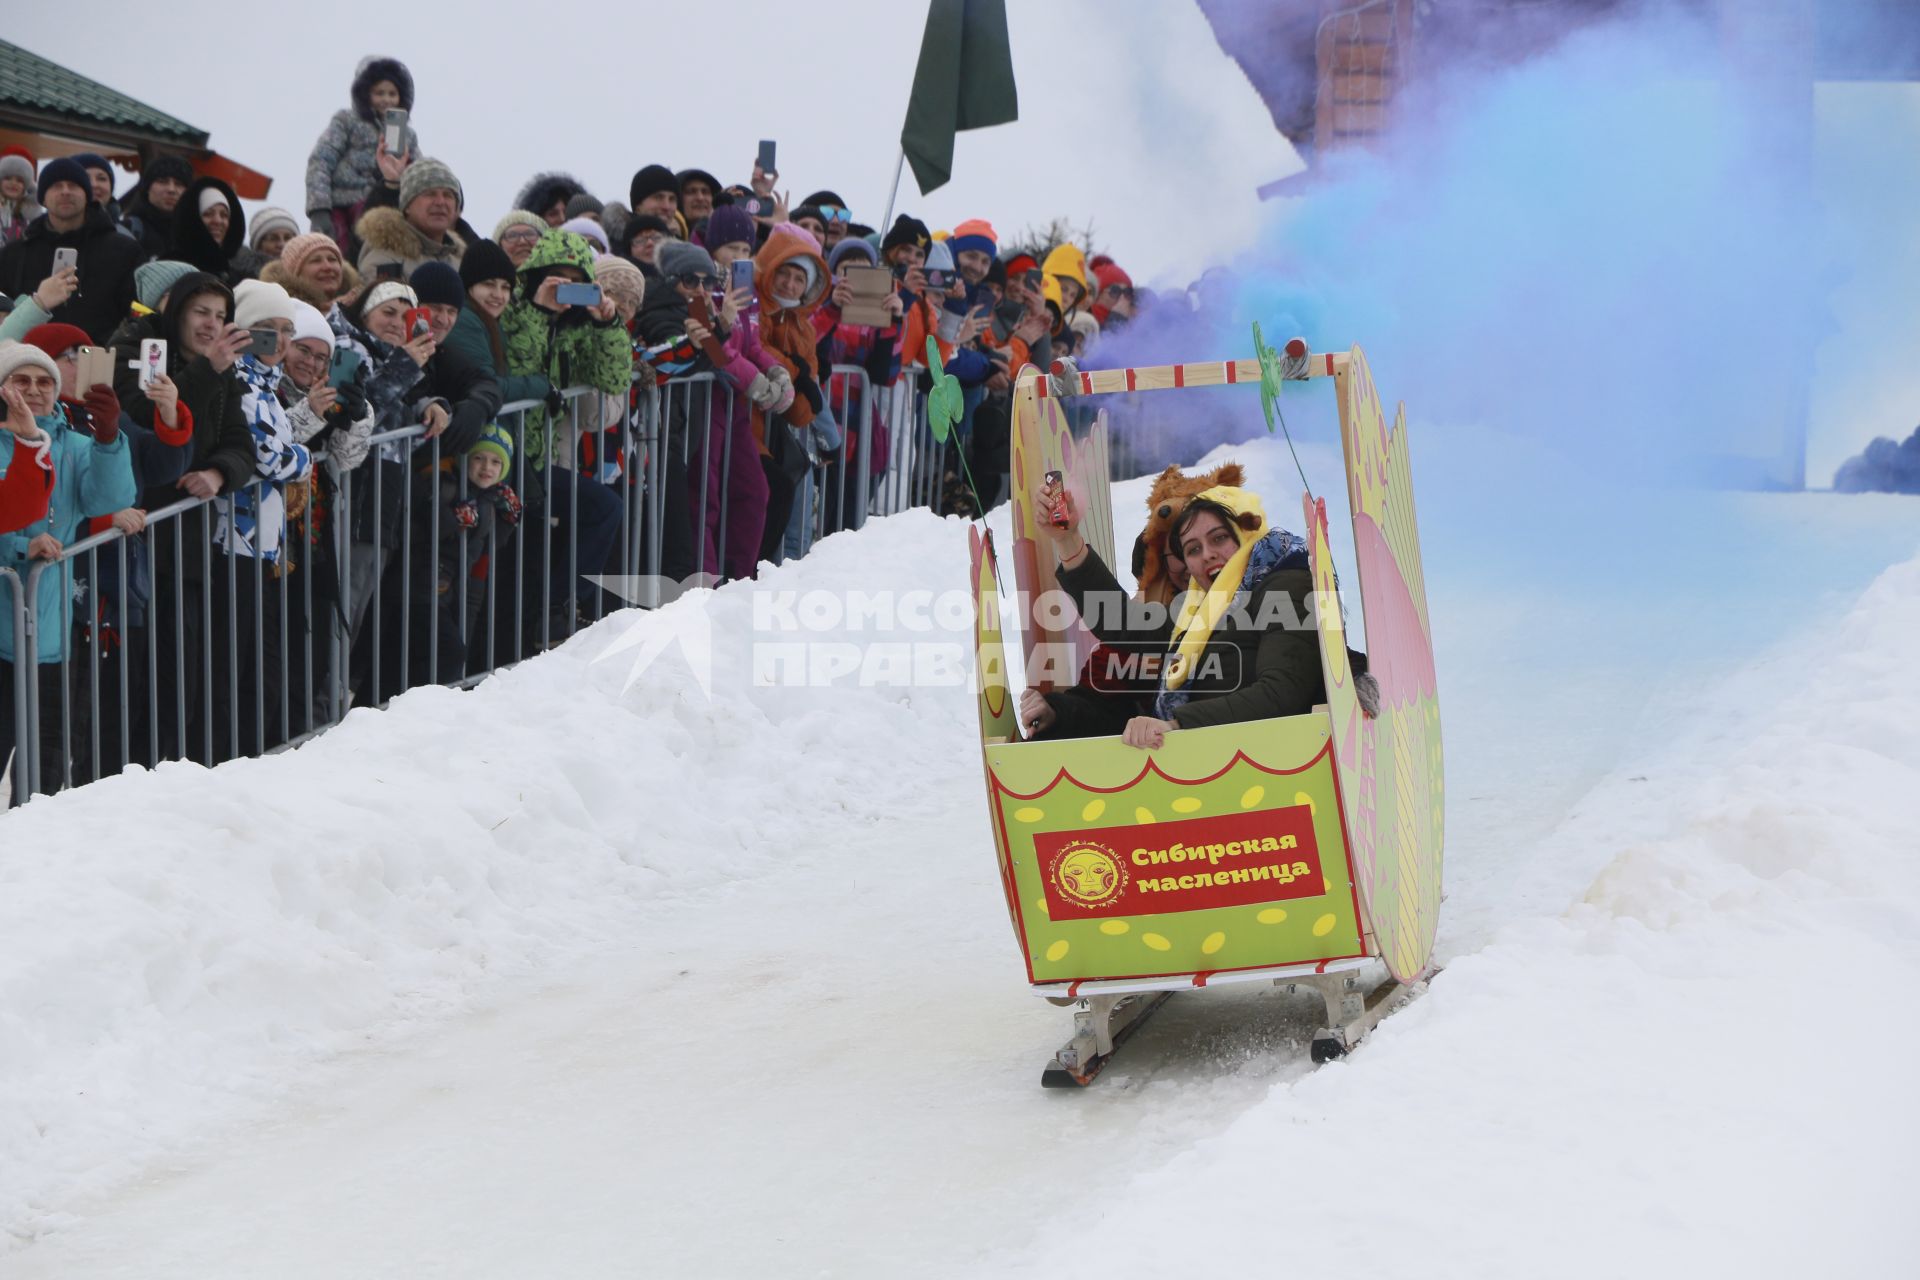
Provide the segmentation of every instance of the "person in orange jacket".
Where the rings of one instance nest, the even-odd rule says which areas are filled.
[[[807,231],[790,223],[777,223],[754,258],[756,291],[760,305],[760,343],[776,360],[795,393],[786,411],[772,414],[756,406],[754,413],[754,433],[770,489],[760,551],[761,559],[774,559],[781,546],[798,485],[813,464],[808,446],[808,430],[827,406],[821,384],[813,313],[831,288],[831,276],[817,241]]]

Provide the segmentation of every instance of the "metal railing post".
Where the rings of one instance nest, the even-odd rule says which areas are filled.
[[[29,686],[36,673],[34,667],[37,657],[32,646],[24,584],[12,567],[0,567],[0,582],[8,583],[11,607],[6,621],[12,629],[14,658],[12,676],[12,724],[15,747],[11,764],[12,804],[24,804],[32,793],[32,766],[37,738],[37,723],[31,718]],[[8,769],[8,762],[0,758],[0,770]]]

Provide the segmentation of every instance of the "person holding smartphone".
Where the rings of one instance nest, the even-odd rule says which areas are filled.
[[[224,282],[202,272],[190,272],[173,281],[156,312],[127,322],[113,340],[114,388],[126,413],[137,422],[152,421],[163,405],[141,381],[140,354],[144,341],[159,339],[166,343],[165,374],[177,390],[179,410],[191,422],[193,442],[187,469],[175,482],[150,485],[136,503],[150,513],[189,499],[207,499],[236,490],[252,479],[255,465],[254,443],[242,408],[236,365],[253,341],[246,329],[232,323],[233,293]],[[188,719],[180,721],[172,696],[157,700],[161,758],[205,759],[205,725],[201,717],[205,611],[210,607],[202,550],[214,541],[209,505],[204,502],[175,517],[179,534],[154,538],[152,635],[159,670],[170,683],[177,671]],[[146,762],[150,708],[142,703],[134,708],[132,740]],[[222,680],[226,671],[216,663],[211,678]]]
[[[306,208],[311,230],[332,236],[343,255],[354,256],[352,229],[373,191],[382,182],[381,158],[389,153],[401,168],[423,152],[410,118],[414,103],[414,79],[406,66],[394,58],[368,57],[357,67],[350,86],[350,107],[337,111],[311,149],[306,170]],[[408,121],[397,128],[401,146],[392,149],[385,144],[389,111],[408,112]]]
[[[568,231],[548,230],[518,270],[517,298],[504,311],[500,324],[510,376],[544,375],[553,389],[545,406],[526,412],[523,448],[527,471],[521,478],[521,496],[530,508],[537,505],[560,521],[548,580],[549,636],[571,636],[599,590],[588,578],[601,573],[618,538],[621,504],[613,490],[587,477],[567,474],[577,466],[575,430],[597,434],[605,424],[598,416],[599,399],[587,396],[571,409],[561,400],[559,389],[585,386],[624,397],[632,382],[632,346],[614,302],[601,291],[599,301],[589,305],[567,304],[559,296],[563,285],[593,284],[596,275],[594,247],[583,237]],[[567,586],[570,541],[580,577]]]
[[[51,319],[80,326],[97,344],[104,344],[128,313],[134,300],[134,272],[144,257],[139,243],[119,230],[91,198],[91,176],[70,156],[47,161],[41,170],[36,195],[46,213],[29,226],[23,237],[0,250],[0,292],[10,297],[33,293],[67,264],[72,265],[74,287],[65,300],[53,308]]]
[[[136,494],[127,441],[115,429],[94,438],[66,429],[58,409],[59,368],[38,346],[16,342],[0,347],[0,402],[5,404],[9,426],[0,431],[0,469],[40,465],[19,442],[32,422],[32,439],[45,434],[52,442],[53,485],[44,516],[0,535],[0,563],[14,572],[0,578],[0,617],[13,615],[13,592],[24,587],[37,563],[57,561],[85,518],[104,516],[132,504]],[[73,627],[73,586],[70,561],[41,573],[35,585],[34,612],[39,621],[33,651],[16,652],[14,627],[0,628],[0,760],[16,750],[15,663],[31,667],[42,708],[62,706],[62,662],[68,656]],[[68,763],[60,713],[39,716],[41,789],[53,792],[65,784]]]
[[[754,427],[755,409],[778,411],[791,404],[794,390],[781,365],[762,345],[754,311],[758,305],[751,288],[722,292],[737,262],[753,260],[740,255],[755,234],[753,216],[738,205],[718,207],[709,218],[709,233],[722,238],[729,265],[726,271],[701,246],[674,242],[662,245],[657,255],[665,282],[650,289],[634,328],[637,340],[648,347],[691,345],[691,360],[676,376],[713,373],[720,379],[714,394],[689,390],[665,396],[668,440],[688,442],[692,453],[685,475],[688,576],[697,571],[708,580],[752,575],[765,525],[768,489]],[[706,323],[694,317],[695,305],[705,306]]]

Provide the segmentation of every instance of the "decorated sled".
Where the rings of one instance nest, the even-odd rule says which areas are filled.
[[[1045,607],[1056,567],[1032,505],[1045,472],[1061,471],[1085,515],[1079,533],[1113,566],[1117,549],[1108,482],[1105,414],[1078,440],[1071,434],[1060,397],[1245,384],[1271,404],[1284,379],[1334,378],[1357,562],[1338,576],[1349,597],[1357,586],[1370,669],[1382,692],[1377,718],[1361,711],[1350,666],[1324,502],[1302,495],[1328,701],[1310,714],[1174,732],[1160,750],[1140,751],[1114,738],[1023,742],[1005,656],[996,547],[979,531],[972,538],[979,706],[988,804],[1003,892],[1034,992],[1075,1009],[1075,1034],[1042,1076],[1047,1085],[1087,1084],[1121,1042],[1169,993],[1239,981],[1269,981],[1323,996],[1328,1020],[1311,1045],[1315,1062],[1342,1055],[1428,976],[1440,897],[1443,807],[1441,738],[1432,650],[1402,407],[1389,430],[1362,351],[1311,355],[1296,338],[1284,360],[1258,341],[1258,359],[1081,373],[1025,371],[1014,392],[1011,548],[1026,683],[1048,688],[1072,682],[1095,643],[1072,615]]]

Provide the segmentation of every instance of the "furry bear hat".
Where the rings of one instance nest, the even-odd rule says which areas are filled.
[[[1141,533],[1142,564],[1136,575],[1141,599],[1172,605],[1175,594],[1164,565],[1164,553],[1171,531],[1190,500],[1215,487],[1241,487],[1244,482],[1244,469],[1239,463],[1226,463],[1209,472],[1198,475],[1187,475],[1177,466],[1170,466],[1156,478],[1147,500],[1148,519]]]

